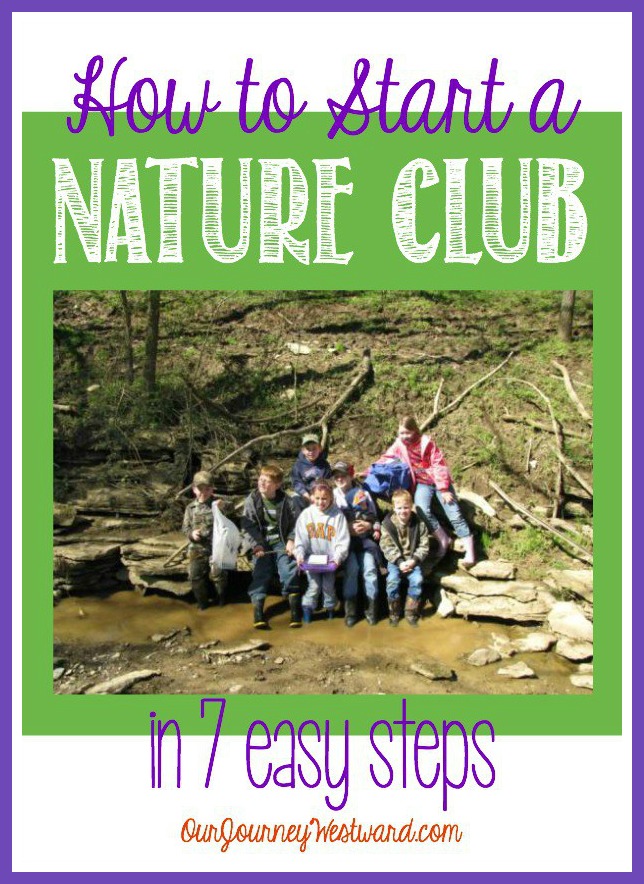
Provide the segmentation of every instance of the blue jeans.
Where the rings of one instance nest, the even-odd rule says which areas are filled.
[[[440,491],[433,485],[427,485],[418,483],[413,500],[416,506],[422,510],[428,522],[432,533],[441,527],[436,517],[431,511],[432,500],[436,494],[446,515],[453,527],[457,537],[468,537],[471,533],[470,528],[463,516],[452,485],[448,489],[454,496],[454,502],[446,503]]]
[[[371,600],[378,597],[378,573],[374,556],[371,552],[361,550],[359,551],[351,551],[344,565],[345,573],[343,592],[345,600],[356,598],[358,593],[358,579],[362,570],[366,597]]]
[[[410,572],[403,575],[400,569],[396,564],[388,563],[388,570],[386,584],[386,591],[388,599],[394,599],[399,597],[399,591],[402,578],[406,577],[408,581],[408,596],[415,599],[420,598],[422,590],[423,575],[419,564]]]
[[[273,577],[277,573],[280,580],[282,595],[287,595],[294,592],[299,592],[299,578],[296,560],[287,555],[284,545],[280,543],[275,546],[272,553],[253,558],[253,575],[248,591],[252,603],[265,599]]]

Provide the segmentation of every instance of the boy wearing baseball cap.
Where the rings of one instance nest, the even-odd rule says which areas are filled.
[[[213,522],[212,505],[214,501],[213,475],[206,471],[199,471],[193,476],[192,491],[195,499],[187,505],[184,515],[182,530],[188,540],[189,568],[188,574],[193,594],[200,610],[207,608],[209,603],[210,580],[213,583],[219,605],[223,605],[228,573],[210,565],[210,559],[213,530]]]
[[[303,435],[301,449],[293,467],[291,475],[293,489],[302,507],[307,507],[311,502],[310,492],[317,481],[331,478],[331,470],[330,465],[323,453],[319,437],[313,433]]]

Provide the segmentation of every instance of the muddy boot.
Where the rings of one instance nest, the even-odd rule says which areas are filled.
[[[350,628],[356,625],[357,621],[357,600],[354,598],[345,600],[344,606],[345,612],[345,625]]]
[[[476,563],[476,557],[474,545],[474,536],[471,534],[461,539],[465,548],[465,555],[463,559],[459,561],[459,568],[469,571]]]
[[[199,579],[193,579],[191,582],[191,588],[199,610],[204,610],[208,608],[209,602],[208,582],[206,578]]]
[[[433,536],[436,540],[439,546],[435,561],[437,562],[441,561],[448,551],[451,544],[451,539],[445,530],[441,526],[433,532]]]
[[[219,574],[211,578],[214,587],[217,604],[220,607],[225,604],[228,578],[227,572],[220,572]]]
[[[420,613],[421,600],[417,598],[412,598],[411,596],[407,596],[404,610],[405,618],[409,625],[413,627],[417,627]]]
[[[368,599],[367,604],[365,610],[365,618],[367,622],[370,626],[376,625],[377,621],[377,599]]]
[[[299,593],[290,593],[288,597],[290,613],[290,628],[298,628],[302,626],[303,616],[303,610],[301,602],[301,597]]]
[[[397,627],[401,617],[401,606],[400,597],[388,598],[389,620],[389,625],[393,627]]]
[[[253,626],[257,629],[268,629],[268,624],[264,614],[264,599],[260,599],[253,602]]]

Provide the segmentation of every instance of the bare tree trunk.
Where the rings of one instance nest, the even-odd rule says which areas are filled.
[[[568,290],[563,292],[562,296],[559,321],[559,337],[563,342],[570,343],[572,339],[572,330],[575,300],[576,290]]]
[[[134,363],[132,339],[131,309],[129,303],[126,290],[121,290],[120,295],[123,312],[125,331],[126,361],[126,376],[127,382],[131,384],[134,378]]]
[[[160,291],[149,291],[148,316],[145,344],[145,352],[144,375],[146,389],[149,395],[154,391],[156,384],[157,350],[158,345],[160,310]]]

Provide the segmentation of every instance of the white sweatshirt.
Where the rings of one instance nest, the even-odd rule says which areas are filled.
[[[350,538],[347,521],[345,517],[337,505],[333,504],[327,510],[323,511],[313,505],[306,508],[298,518],[295,529],[295,554],[297,558],[305,559],[312,554],[325,554],[339,565],[348,557]]]

